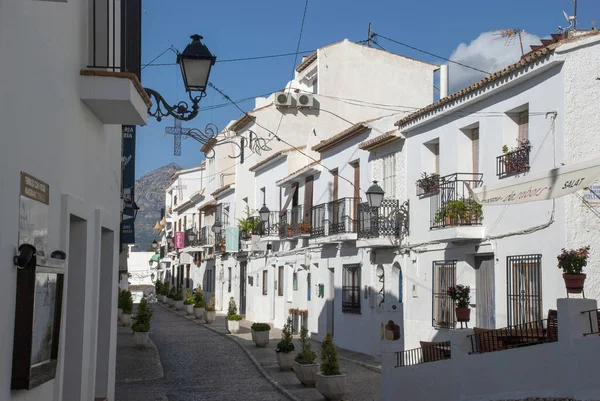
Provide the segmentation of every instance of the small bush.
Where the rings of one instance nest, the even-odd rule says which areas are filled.
[[[173,299],[176,301],[183,301],[184,299],[183,292],[181,288],[179,288],[176,292],[175,297]]]
[[[226,319],[230,321],[240,321],[242,320],[242,316],[238,314],[231,314],[233,315],[228,315]]]
[[[133,309],[133,300],[132,296],[131,291],[125,290],[122,293],[123,299],[123,303],[122,307],[121,307],[124,314],[131,314]]]
[[[316,359],[316,353],[312,350],[310,342],[308,339],[308,330],[302,326],[300,335],[301,343],[302,348],[300,353],[296,356],[295,361],[300,364],[314,364]]]
[[[333,341],[332,333],[328,332],[322,344],[321,351],[321,361],[320,369],[322,374],[328,376],[337,375],[341,375],[336,347]]]
[[[230,297],[227,316],[236,315],[237,313],[237,308],[234,297]]]
[[[137,314],[133,319],[135,322],[131,327],[134,332],[149,332],[150,328],[153,311],[148,303],[147,299],[144,295],[138,307]]]
[[[155,294],[158,295],[162,295],[163,287],[162,282],[159,280],[157,280],[155,284]]]
[[[210,298],[208,306],[205,307],[205,310],[209,312],[215,311],[215,300],[214,296]]]
[[[271,327],[269,324],[265,323],[254,323],[251,327],[252,330],[257,332],[264,331],[270,331]]]
[[[280,352],[287,353],[294,351],[295,348],[293,343],[292,328],[292,320],[289,316],[287,321],[283,328],[281,341],[277,345],[276,352]]]
[[[204,298],[204,294],[202,290],[200,285],[199,285],[196,290],[195,297],[195,308],[204,308],[205,306]]]
[[[175,287],[172,287],[169,292],[167,297],[174,300],[177,295],[177,291]]]
[[[190,297],[191,298],[187,298],[184,302],[185,305],[193,305],[195,304],[195,300],[194,299]]]

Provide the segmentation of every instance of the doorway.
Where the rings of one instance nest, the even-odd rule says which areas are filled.
[[[496,327],[495,316],[495,283],[494,258],[493,254],[488,256],[475,256],[476,280],[476,317],[477,327],[492,329]]]
[[[247,270],[247,261],[240,261],[240,282],[239,305],[239,314],[245,317],[246,311],[246,286],[247,278],[246,280]]]
[[[331,333],[334,337],[334,323],[335,301],[335,288],[334,283],[335,285],[334,274],[334,268],[329,268],[330,273],[329,276],[329,298],[327,302],[330,305],[327,309],[327,331]]]

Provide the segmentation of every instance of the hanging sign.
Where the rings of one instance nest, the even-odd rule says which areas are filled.
[[[136,131],[136,126],[132,125],[124,125],[122,128],[122,193],[124,209],[133,210],[133,203],[135,196],[134,190],[135,184],[135,153]],[[123,217],[121,232],[121,244],[131,244],[135,243],[134,217],[130,214]]]
[[[545,172],[530,175],[522,179],[514,180],[514,184],[510,185],[485,186],[473,189],[466,185],[473,198],[477,203],[488,206],[497,206],[524,203],[558,198],[592,185],[600,176],[600,158],[555,168]]]
[[[20,199],[19,228],[19,246],[23,244],[30,244],[36,247],[38,257],[48,257],[48,234],[49,212],[49,195],[50,189],[48,184],[24,172],[21,172]]]
[[[184,232],[175,232],[174,237],[174,248],[177,249],[183,249],[184,247],[185,237]]]

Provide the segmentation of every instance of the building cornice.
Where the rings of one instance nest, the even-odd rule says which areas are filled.
[[[363,142],[358,146],[360,150],[372,151],[380,147],[391,143],[404,138],[402,135],[397,133],[397,130],[393,130],[371,139]]]
[[[359,135],[365,132],[370,128],[364,124],[367,122],[362,122],[352,126],[328,139],[322,141],[318,144],[312,147],[312,150],[317,152],[322,153],[339,145],[346,141]]]

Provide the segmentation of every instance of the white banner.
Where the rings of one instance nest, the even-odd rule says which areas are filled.
[[[470,192],[476,202],[487,206],[515,204],[558,198],[590,186],[600,177],[600,158],[572,164],[540,173],[532,174],[518,180],[509,180],[514,183],[510,185],[483,186],[479,188],[472,189],[466,184]]]

